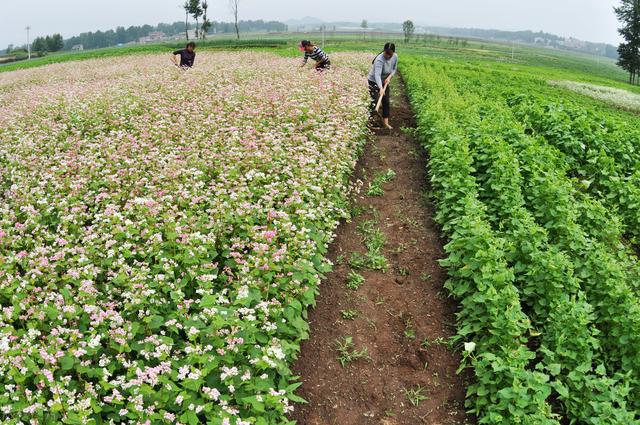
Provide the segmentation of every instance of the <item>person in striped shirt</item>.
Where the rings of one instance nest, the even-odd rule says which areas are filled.
[[[313,59],[316,63],[314,68],[318,71],[324,71],[330,69],[331,63],[329,57],[322,49],[315,45],[311,41],[303,40],[299,46],[300,50],[305,53],[304,59],[301,67],[305,67],[308,62],[309,58]]]

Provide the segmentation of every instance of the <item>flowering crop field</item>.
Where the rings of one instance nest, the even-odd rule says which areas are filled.
[[[313,304],[321,275],[331,267],[324,255],[339,219],[346,215],[350,175],[365,137],[368,114],[364,73],[370,56],[334,55],[335,70],[323,75],[298,70],[291,59],[248,53],[199,54],[196,68],[185,73],[168,65],[167,56],[143,56],[62,64],[0,75],[0,419],[3,424],[201,423],[238,425],[286,423],[297,385],[288,366],[306,335],[305,308]]]

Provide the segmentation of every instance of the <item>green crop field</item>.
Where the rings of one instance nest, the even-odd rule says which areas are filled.
[[[620,86],[615,80],[607,81],[602,72],[589,74],[583,63],[572,70],[571,61],[536,74],[537,64],[517,67],[494,63],[413,56],[404,60],[402,70],[418,118],[420,139],[430,154],[430,173],[438,206],[438,220],[449,239],[445,264],[449,272],[448,290],[460,301],[458,340],[475,342],[475,350],[465,354],[467,365],[474,370],[475,381],[469,388],[469,406],[483,423],[589,423],[637,423],[640,410],[640,355],[640,295],[638,291],[640,272],[636,254],[640,233],[640,123],[636,115],[618,110],[612,105],[549,83],[559,75],[578,81],[601,79],[604,84]]]

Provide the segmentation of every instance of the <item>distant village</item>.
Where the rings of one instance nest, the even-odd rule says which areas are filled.
[[[184,33],[168,36],[164,32],[158,31],[154,31],[150,32],[147,36],[140,37],[137,41],[132,41],[125,43],[118,43],[117,46],[124,46],[144,44],[152,44],[156,43],[169,41],[184,40],[187,34],[189,39],[196,39],[197,37],[195,29],[191,29]],[[72,46],[71,50],[76,51],[83,51],[84,47],[83,44],[76,44]],[[210,33],[215,35],[215,29]]]

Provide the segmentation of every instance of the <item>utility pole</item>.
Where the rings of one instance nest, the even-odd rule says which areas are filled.
[[[512,62],[515,58],[515,40],[512,40]]]
[[[322,27],[322,49],[326,48],[325,47],[325,37],[326,25],[323,24]]]
[[[27,41],[28,57],[29,61],[31,59],[31,55],[30,38],[30,34],[29,34],[31,27],[29,26],[26,27],[27,35]]]

